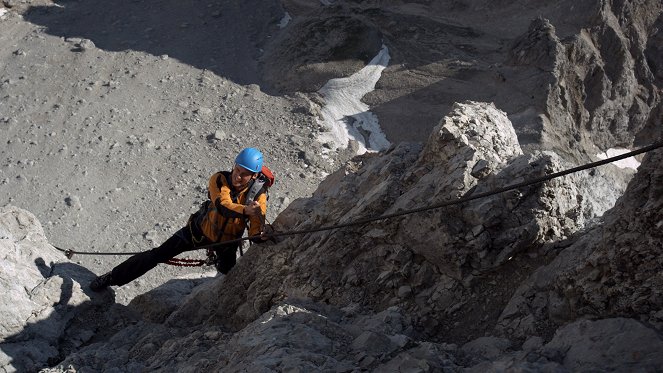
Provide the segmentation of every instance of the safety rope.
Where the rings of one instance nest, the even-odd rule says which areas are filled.
[[[459,199],[440,202],[424,207],[404,210],[389,214],[355,220],[350,222],[308,229],[283,232],[278,232],[249,236],[197,247],[194,249],[210,249],[247,240],[257,241],[274,238],[306,234],[338,229],[358,225],[363,225],[373,222],[422,212],[460,204],[474,200],[487,197],[528,186],[541,183],[573,173],[593,168],[654,150],[663,147],[663,141],[659,141],[652,144],[630,152],[554,173],[489,191],[459,198]],[[82,252],[62,249],[54,246],[58,250],[63,251],[70,260],[74,254],[85,255],[134,255],[141,252],[118,252],[112,253],[90,252]],[[181,259],[174,259],[176,264],[182,266],[196,266],[206,264],[205,260]]]
[[[206,264],[206,260],[202,260],[185,258],[172,258],[162,263],[174,266],[187,267],[194,267],[201,266]]]

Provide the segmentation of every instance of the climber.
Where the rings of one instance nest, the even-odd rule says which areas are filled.
[[[197,212],[191,215],[186,226],[179,230],[159,247],[134,255],[105,274],[97,277],[91,282],[90,287],[93,291],[101,291],[111,285],[122,286],[141,276],[151,269],[185,251],[194,250],[198,247],[235,239],[242,237],[248,221],[249,229],[249,236],[257,236],[251,241],[259,243],[268,239],[264,236],[267,195],[265,186],[256,191],[252,186],[262,180],[263,154],[256,148],[245,148],[237,155],[232,171],[217,172],[209,178],[208,198]],[[226,274],[236,263],[236,253],[241,243],[232,243],[216,248],[212,254],[214,265],[220,273]]]

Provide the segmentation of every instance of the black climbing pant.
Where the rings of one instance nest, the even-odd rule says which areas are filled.
[[[235,266],[236,262],[237,250],[240,246],[236,244],[232,244],[215,250],[216,257],[215,266],[217,270],[223,274],[225,274],[229,272],[231,268]]]
[[[111,285],[115,285],[120,286],[128,283],[136,279],[155,267],[160,263],[163,263],[180,254],[187,251],[196,250],[197,246],[201,246],[212,242],[202,242],[197,245],[193,245],[189,227],[185,226],[168,239],[160,246],[152,249],[132,256],[117,266],[112,270]],[[217,259],[216,267],[221,272],[225,274],[236,264],[236,254],[239,244],[232,244],[230,245],[216,249]]]

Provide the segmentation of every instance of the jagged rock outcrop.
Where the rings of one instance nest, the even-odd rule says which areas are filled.
[[[663,114],[663,6],[660,0],[534,2],[530,0],[230,1],[221,5],[182,1],[155,14],[147,2],[127,2],[108,10],[86,1],[56,4],[49,0],[6,0],[0,6],[3,69],[0,87],[4,108],[0,125],[9,130],[0,172],[7,202],[40,207],[36,212],[71,247],[82,246],[85,235],[68,235],[75,220],[78,232],[95,228],[102,237],[93,244],[109,248],[151,245],[187,218],[179,203],[204,195],[204,189],[189,188],[237,148],[266,137],[273,141],[268,159],[283,163],[282,185],[304,191],[354,149],[328,159],[321,157],[314,118],[325,101],[320,95],[296,92],[317,90],[330,78],[348,75],[363,66],[385,43],[392,58],[375,90],[363,97],[391,140],[422,141],[423,145],[402,143],[383,153],[355,158],[323,183],[312,198],[296,201],[276,222],[281,230],[314,228],[470,196],[585,162],[601,149],[642,144],[660,137]],[[113,303],[113,291],[92,294],[86,286],[94,274],[52,249],[31,213],[9,206],[0,209],[0,285],[0,371],[163,371],[631,371],[658,371],[663,364],[662,171],[662,150],[649,154],[616,207],[604,214],[624,191],[631,174],[610,166],[470,202],[362,225],[282,239],[280,243],[254,246],[228,276],[179,278],[134,299],[127,308]],[[122,227],[142,220],[136,208],[155,213],[154,226],[131,234]],[[283,193],[269,208],[279,212],[297,193]],[[295,100],[260,93],[276,89],[297,95]],[[111,216],[115,224],[107,225],[91,216]],[[87,263],[97,270],[109,265],[98,260]],[[158,206],[141,189],[168,203]],[[176,172],[157,172],[160,158],[168,168]],[[195,166],[184,165],[186,159],[198,159]],[[165,125],[152,126],[156,117]]]
[[[474,287],[490,273],[500,282],[512,276],[508,263],[515,255],[553,241],[565,239],[585,226],[590,219],[601,214],[616,200],[619,191],[612,190],[611,182],[598,170],[594,175],[579,173],[536,186],[475,201],[464,205],[435,210],[336,232],[322,232],[290,239],[278,246],[265,249],[263,255],[244,259],[256,270],[232,277],[231,292],[245,295],[238,297],[219,297],[219,304],[210,304],[211,309],[186,310],[201,313],[201,321],[212,313],[225,323],[238,327],[268,310],[275,300],[291,296],[306,297],[339,305],[355,302],[379,310],[395,305],[402,307],[416,319],[415,324],[430,334],[457,332],[468,326],[481,331],[496,320],[497,315],[481,315],[476,325],[454,324],[465,308],[476,305]],[[489,104],[469,103],[457,105],[435,130],[422,151],[411,145],[399,145],[380,157],[370,156],[360,157],[326,180],[311,199],[295,201],[276,223],[292,228],[303,229],[346,222],[431,204],[493,189],[568,167],[553,153],[522,155],[514,132],[505,114]],[[594,189],[605,191],[604,200],[591,198]]]
[[[86,286],[95,275],[88,270],[67,260],[65,256],[48,244],[41,225],[31,213],[11,206],[0,207],[0,251],[2,258],[0,281],[3,290],[0,296],[0,370],[8,372],[36,371],[40,368],[56,363],[76,349],[117,331],[133,320],[132,314],[115,303],[110,293],[101,296],[93,294]]]
[[[544,110],[538,118],[541,141],[546,149],[553,145],[558,149],[567,142],[571,154],[578,149],[591,150],[594,145],[601,149],[621,146],[628,147],[637,139],[646,143],[653,136],[660,135],[661,99],[655,76],[659,68],[655,60],[646,58],[657,50],[655,43],[649,43],[652,27],[660,15],[661,3],[655,1],[636,4],[628,2],[600,2],[590,5],[590,14],[594,14],[576,35],[560,39],[551,20],[540,18],[532,21],[528,32],[517,39],[509,52],[508,65],[529,70],[540,77],[539,85],[533,89],[545,88],[546,92],[543,106]]]
[[[663,324],[663,276],[662,267],[663,237],[661,228],[663,224],[663,166],[663,152],[657,150],[647,156],[625,194],[613,209],[605,215],[603,224],[580,238],[576,243],[562,251],[554,261],[536,271],[529,280],[520,287],[500,318],[500,327],[507,333],[522,336],[542,332],[541,326],[559,325],[579,318],[603,318],[627,315],[660,328]]]
[[[204,280],[196,288],[173,280],[129,305],[144,315],[128,319],[124,308],[107,311],[93,322],[71,322],[51,335],[53,340],[70,342],[51,358],[31,361],[33,368],[58,363],[50,372],[97,370],[155,371],[212,370],[237,371],[330,370],[497,371],[506,369],[544,371],[654,369],[662,364],[663,346],[656,312],[660,267],[655,252],[660,249],[661,235],[649,228],[661,222],[660,151],[645,158],[642,168],[615,209],[606,214],[604,226],[594,226],[611,201],[587,198],[589,188],[606,188],[609,181],[599,168],[592,173],[576,174],[509,194],[358,227],[344,228],[337,233],[322,232],[253,247],[227,276]],[[296,201],[279,218],[278,225],[290,229],[304,229],[398,210],[487,190],[564,167],[553,153],[522,155],[507,117],[491,104],[469,102],[459,105],[441,122],[423,148],[403,143],[381,156],[363,155],[329,177],[312,198]],[[106,305],[111,291],[72,305],[68,313],[88,321],[96,304]],[[23,247],[31,240],[14,232],[17,225],[9,218],[2,231]],[[645,259],[651,276],[643,276],[619,258]],[[29,332],[30,324],[17,333],[33,337],[25,339],[25,347],[47,343]],[[17,369],[14,361],[6,360],[5,370]],[[27,214],[12,208],[9,217]],[[5,354],[12,351],[5,342],[0,347]]]
[[[663,102],[661,98],[662,3],[658,0],[632,1],[558,1],[553,4],[534,3],[526,0],[499,2],[488,0],[455,0],[405,1],[401,0],[312,2],[287,0],[283,3],[292,20],[269,45],[263,57],[263,76],[272,86],[286,92],[301,91],[317,91],[332,76],[338,77],[375,55],[383,42],[389,49],[392,59],[375,90],[363,98],[378,117],[388,140],[424,141],[429,132],[456,102],[467,100],[493,102],[507,113],[525,150],[554,150],[567,159],[577,159],[583,162],[601,150],[645,144],[661,134],[660,124],[663,119]],[[362,35],[361,42],[341,30],[354,30],[354,35]]]
[[[493,351],[493,355],[478,355],[484,359],[471,367],[470,371],[475,372],[514,370],[555,372],[600,371],[621,371],[626,370],[657,371],[663,363],[663,340],[658,332],[633,319],[621,318],[610,318],[595,321],[580,320],[564,326],[558,329],[550,342],[542,346],[542,338],[533,335],[523,343],[520,350],[510,351],[499,350],[499,344],[488,345],[488,351]],[[504,344],[504,339],[495,339],[499,343]]]

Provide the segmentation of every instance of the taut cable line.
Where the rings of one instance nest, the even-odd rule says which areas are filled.
[[[212,249],[221,246],[248,240],[258,240],[262,238],[272,238],[306,234],[338,229],[358,225],[362,225],[373,222],[422,212],[464,203],[532,185],[541,183],[570,174],[593,168],[641,154],[663,147],[663,141],[658,141],[649,145],[633,151],[616,156],[550,174],[492,190],[463,197],[458,199],[440,202],[428,206],[400,211],[394,213],[360,219],[345,223],[318,227],[309,229],[270,233],[239,238],[193,248],[192,250],[205,249]],[[84,255],[134,255],[141,252],[82,252],[64,249],[54,246],[57,249],[65,253],[69,259],[75,254]]]

